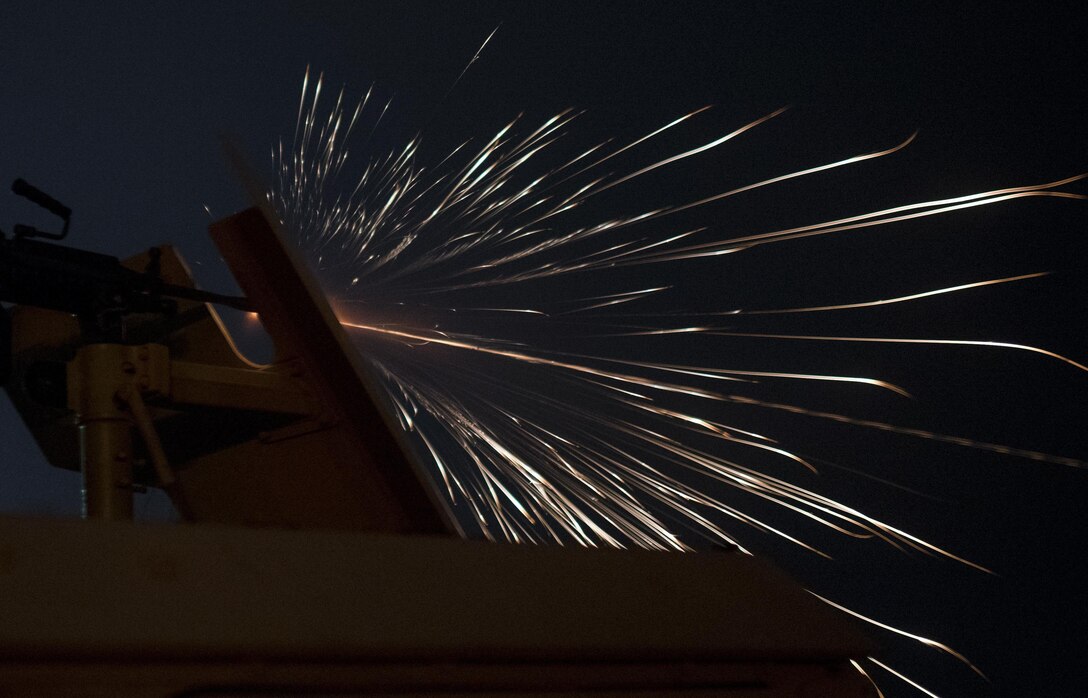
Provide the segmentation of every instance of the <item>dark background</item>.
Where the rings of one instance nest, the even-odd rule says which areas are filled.
[[[75,209],[71,244],[123,256],[164,241],[178,245],[207,289],[234,290],[204,232],[209,221],[246,205],[221,158],[217,136],[232,132],[262,167],[270,145],[293,128],[300,80],[308,63],[357,96],[370,84],[395,102],[377,146],[388,147],[426,125],[425,155],[494,131],[519,113],[536,122],[569,105],[585,110],[577,143],[631,139],[705,103],[717,106],[689,129],[654,146],[663,155],[696,145],[788,103],[792,111],[719,152],[655,179],[639,197],[677,203],[742,182],[893,145],[918,129],[918,142],[897,156],[704,211],[694,218],[731,236],[932,198],[1054,180],[1088,170],[1086,11],[1071,3],[1008,7],[987,3],[592,3],[253,3],[149,3],[128,5],[5,3],[0,19],[0,183],[22,176]],[[866,613],[959,648],[991,675],[992,686],[929,650],[891,644],[884,657],[941,695],[1082,696],[1087,680],[1083,502],[1088,501],[1088,472],[768,414],[765,431],[794,434],[807,455],[832,461],[821,487],[997,571],[988,576],[950,563],[877,549],[832,548],[842,565],[826,565],[758,538],[753,543],[808,584]],[[1053,271],[1052,277],[851,319],[773,327],[822,333],[989,339],[1039,345],[1085,361],[1085,202],[1029,199],[867,233],[788,245],[691,267],[672,298],[678,309],[703,310],[872,299],[1017,273]],[[753,348],[710,344],[692,345],[685,360],[722,364],[721,350],[738,360],[876,375],[907,387],[916,397],[908,405],[826,391],[808,405],[1088,460],[1083,418],[1088,396],[1088,374],[1038,356],[991,350],[809,345]],[[49,468],[5,399],[0,406],[0,511],[73,516],[78,513],[78,476]],[[9,231],[13,222],[50,223],[11,195],[0,197],[0,228]],[[441,97],[492,28],[503,27],[448,100]],[[140,507],[151,518],[169,515],[163,499],[149,496]],[[883,485],[852,470],[905,484],[926,498]],[[646,204],[620,195],[609,202],[627,213]],[[911,695],[888,678],[889,695]]]

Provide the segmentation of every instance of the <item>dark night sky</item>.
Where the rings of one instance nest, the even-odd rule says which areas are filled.
[[[676,202],[734,180],[887,147],[917,129],[919,140],[900,155],[703,215],[728,233],[779,220],[806,222],[887,205],[1057,179],[1088,170],[1088,12],[1071,4],[1006,7],[991,3],[595,3],[587,10],[578,3],[153,3],[100,7],[87,3],[7,2],[0,13],[0,183],[23,176],[75,209],[71,244],[123,256],[164,241],[179,246],[205,287],[230,292],[230,281],[206,237],[206,204],[218,218],[246,205],[220,156],[218,134],[234,133],[259,163],[276,137],[292,129],[299,82],[308,63],[358,94],[373,82],[394,99],[388,142],[428,124],[425,139],[435,150],[494,131],[522,111],[537,121],[569,105],[586,110],[583,142],[637,136],[705,103],[717,106],[673,146],[690,146],[786,104],[791,112],[661,186],[657,195]],[[790,553],[781,564],[816,587],[837,589],[860,610],[961,648],[993,678],[988,686],[951,661],[909,649],[892,650],[889,663],[910,669],[940,695],[1075,696],[1088,682],[1083,505],[1088,499],[1088,472],[785,419],[823,457],[922,489],[940,500],[919,499],[832,471],[828,491],[872,502],[888,518],[997,570],[991,577],[944,562],[880,553],[857,558],[842,552],[853,577]],[[694,308],[706,298],[725,298],[728,306],[889,295],[1002,275],[1053,270],[1048,278],[878,317],[865,331],[900,336],[980,338],[1040,345],[1084,362],[1086,203],[1066,200],[1024,200],[866,235],[792,246],[721,268],[698,264],[679,298]],[[1088,404],[1088,375],[1032,355],[966,350],[869,351],[790,346],[811,353],[813,366],[850,364],[905,386],[916,395],[908,414],[889,409],[878,417],[1087,460],[1083,415]],[[78,476],[49,469],[6,400],[0,401],[0,512],[77,514]],[[0,229],[18,222],[41,222],[23,201],[0,196]],[[448,100],[438,102],[482,40],[501,21],[502,28]]]

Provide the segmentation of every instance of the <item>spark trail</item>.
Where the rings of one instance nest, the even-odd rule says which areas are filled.
[[[1042,277],[1042,273],[961,282],[936,289],[910,289],[884,300],[848,299],[836,304],[699,313],[700,324],[690,325],[690,313],[638,311],[668,293],[686,263],[819,236],[853,234],[896,223],[1024,198],[1086,198],[1063,188],[1088,175],[900,205],[811,223],[718,238],[711,227],[673,225],[686,213],[785,182],[892,155],[911,144],[913,136],[891,147],[791,171],[674,206],[651,207],[595,220],[583,212],[609,191],[637,187],[639,180],[719,148],[783,114],[783,108],[738,125],[718,137],[616,175],[606,169],[709,109],[699,108],[622,145],[605,142],[574,150],[562,144],[578,114],[568,109],[534,126],[515,118],[478,146],[468,140],[424,167],[419,135],[400,147],[378,151],[371,141],[390,104],[371,106],[373,89],[355,106],[347,106],[343,89],[324,106],[322,78],[313,83],[306,71],[293,141],[274,148],[275,182],[269,197],[275,212],[318,273],[342,322],[390,392],[399,421],[431,459],[436,483],[453,504],[467,533],[497,540],[690,550],[707,543],[746,548],[746,530],[771,534],[828,558],[815,531],[979,565],[859,508],[821,494],[811,484],[812,463],[778,436],[759,433],[760,414],[770,410],[1077,467],[1084,461],[787,403],[762,394],[775,384],[843,385],[907,398],[907,390],[877,377],[759,370],[746,366],[693,366],[660,361],[654,342],[670,335],[929,345],[1025,352],[1041,360],[1064,362],[1070,371],[1088,371],[1083,363],[1041,348],[1013,343],[961,339],[839,336],[737,330],[719,323],[722,318],[805,316],[914,301]],[[352,133],[366,129],[362,174],[346,172]],[[625,270],[645,271],[637,284]]]

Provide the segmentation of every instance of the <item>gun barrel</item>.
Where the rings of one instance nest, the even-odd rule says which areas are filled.
[[[15,180],[12,185],[12,189],[13,193],[34,203],[66,221],[70,219],[72,213],[71,209],[37,188],[20,178]]]

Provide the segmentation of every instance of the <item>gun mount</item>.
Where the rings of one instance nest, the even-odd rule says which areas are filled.
[[[0,240],[0,300],[18,304],[4,320],[9,324],[8,392],[52,464],[83,471],[86,516],[109,519],[131,519],[133,490],[156,485],[166,490],[183,518],[190,521],[420,533],[454,532],[452,521],[424,483],[422,475],[375,404],[380,398],[321,294],[298,273],[299,266],[259,211],[252,209],[211,226],[212,236],[249,298],[238,298],[197,290],[183,261],[171,247],[155,248],[122,263],[114,257],[30,239],[23,225],[12,240]],[[257,312],[275,342],[277,357],[270,366],[255,365],[237,352],[212,303]],[[33,189],[56,208],[61,205]]]

